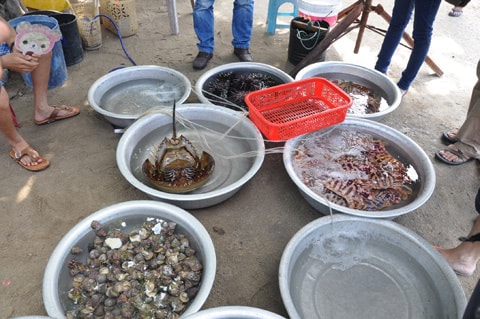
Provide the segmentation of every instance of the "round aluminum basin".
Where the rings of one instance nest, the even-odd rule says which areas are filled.
[[[331,213],[341,213],[363,217],[392,219],[401,215],[411,212],[420,207],[428,200],[434,191],[436,178],[432,162],[425,152],[411,139],[400,132],[386,125],[374,121],[357,118],[348,118],[340,124],[321,130],[296,137],[287,141],[285,145],[283,156],[284,165],[288,174],[299,190],[302,195],[311,206],[323,214],[328,215]],[[352,132],[365,133],[388,143],[387,148],[392,155],[413,166],[418,176],[418,180],[408,200],[393,206],[379,210],[370,211],[351,208],[331,202],[315,192],[303,182],[303,178],[295,171],[294,164],[294,158],[297,152],[297,146],[304,140],[318,136],[318,134],[324,134],[322,138],[338,135],[345,131]]]
[[[355,117],[373,120],[377,120],[397,109],[401,102],[401,92],[397,85],[389,78],[385,75],[373,69],[354,64],[338,61],[330,61],[311,64],[300,70],[296,75],[295,80],[299,80],[314,77],[321,77],[330,80],[352,81],[354,83],[370,88],[376,93],[380,95],[386,100],[388,107],[381,111],[368,114],[353,114],[347,113],[347,116]]]
[[[312,319],[328,318],[343,319],[351,318],[364,319],[396,318],[407,319],[436,318],[461,318],[467,302],[463,289],[456,275],[442,256],[424,239],[412,231],[392,221],[364,218],[345,215],[323,216],[306,225],[294,235],[287,245],[282,255],[279,268],[279,286],[283,302],[291,319],[307,318]]]
[[[155,149],[165,137],[172,138],[172,119],[171,114],[161,113],[152,113],[144,115],[132,124],[125,132],[118,143],[116,157],[120,171],[130,184],[154,199],[171,203],[186,209],[197,209],[215,205],[231,197],[258,172],[263,162],[265,150],[263,138],[257,127],[242,113],[226,108],[209,104],[179,104],[176,109],[177,129],[177,136],[184,135],[197,148],[198,152],[206,151],[214,158],[215,166],[213,173],[204,185],[188,193],[178,194],[161,191],[152,186],[145,177],[141,169],[145,159],[150,158]]]
[[[227,72],[235,72],[241,74],[256,72],[263,74],[269,75],[278,80],[279,84],[283,84],[291,82],[294,80],[289,74],[273,66],[266,64],[255,62],[238,62],[234,63],[229,63],[211,69],[202,74],[197,81],[195,85],[195,92],[202,103],[227,106],[238,111],[242,111],[242,107],[236,107],[231,105],[227,102],[219,98],[214,97],[206,91],[209,83],[216,78],[219,74]]]
[[[197,312],[207,299],[213,285],[216,269],[216,256],[212,240],[204,227],[194,216],[182,209],[173,205],[150,200],[137,200],[124,202],[112,205],[95,212],[78,223],[61,239],[50,257],[45,270],[43,281],[43,298],[46,310],[49,316],[58,319],[66,318],[65,313],[71,302],[66,295],[72,284],[72,278],[69,273],[68,263],[73,258],[81,261],[86,260],[88,252],[87,245],[92,243],[95,237],[90,225],[93,220],[99,221],[107,230],[109,226],[120,228],[125,235],[134,230],[138,230],[148,218],[156,218],[177,223],[176,231],[183,234],[189,239],[191,247],[195,249],[197,256],[203,264],[203,271],[199,291],[184,313],[186,315]],[[82,247],[84,251],[80,256],[70,254],[71,248],[76,245]]]
[[[188,316],[183,319],[286,319],[278,315],[269,311],[264,310],[252,307],[242,306],[221,306],[223,307],[209,308],[211,309],[202,310],[194,314]]]
[[[174,100],[178,105],[187,100],[191,91],[191,84],[188,78],[178,71],[164,67],[151,65],[149,66],[134,66],[122,68],[111,72],[103,76],[94,82],[89,89],[87,97],[91,107],[113,125],[123,128],[127,127],[137,119],[140,115],[153,108],[173,107]]]

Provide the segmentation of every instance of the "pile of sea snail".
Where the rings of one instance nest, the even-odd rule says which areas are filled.
[[[92,318],[111,319],[123,318],[176,319],[186,310],[188,304],[198,292],[203,265],[195,255],[195,251],[190,245],[188,238],[175,231],[176,223],[153,219],[147,219],[140,228],[127,235],[118,229],[107,230],[96,220],[90,224],[96,235],[93,243],[89,244],[86,264],[72,258],[68,264],[70,274],[73,278],[72,287],[68,292],[68,297],[72,302],[72,306],[66,312],[66,318]],[[84,250],[78,246],[73,246],[71,254],[81,254]]]

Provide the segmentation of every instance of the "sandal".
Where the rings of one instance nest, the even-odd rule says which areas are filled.
[[[45,169],[50,165],[48,159],[38,156],[38,152],[29,146],[28,146],[20,152],[16,152],[12,149],[9,154],[11,158],[24,168],[30,171],[40,171]],[[32,161],[32,165],[25,164],[20,160],[27,155]]]
[[[459,17],[463,14],[463,10],[461,9],[452,8],[452,9],[448,14],[449,16],[454,17]]]
[[[36,125],[41,125],[53,123],[53,122],[69,118],[76,116],[80,113],[80,109],[78,107],[72,106],[67,106],[63,105],[61,106],[54,106],[54,108],[52,112],[49,117],[43,120],[36,120],[34,121]],[[63,115],[59,115],[60,111],[64,111],[67,113]]]
[[[443,153],[444,152],[448,152],[456,156],[458,160],[449,160],[443,156],[440,152],[442,152],[442,151],[437,151],[435,154],[438,159],[447,164],[452,165],[460,165],[465,163],[473,159],[473,157],[467,157],[459,150],[455,150],[451,148],[443,149]]]
[[[443,137],[448,141],[452,143],[454,143],[458,141],[456,134],[458,133],[458,129],[456,128],[447,128],[443,133]]]

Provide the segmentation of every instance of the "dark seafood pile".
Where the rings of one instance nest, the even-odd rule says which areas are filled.
[[[389,108],[387,101],[379,94],[375,92],[372,88],[355,83],[351,81],[335,80],[330,81],[335,84],[348,94],[350,95],[353,100],[353,105],[348,109],[348,114],[358,114],[356,115],[377,113]]]
[[[244,101],[245,95],[250,92],[282,84],[282,81],[271,75],[260,72],[249,72],[241,73],[228,71],[230,72],[222,72],[218,74],[212,79],[206,83],[204,89],[205,95],[212,103],[224,106],[236,110],[242,109],[247,111],[247,107]]]
[[[67,319],[80,318],[100,318],[104,319],[119,318],[179,318],[198,291],[203,267],[189,241],[184,235],[175,231],[177,224],[156,219],[147,219],[140,229],[125,234],[115,228],[107,231],[99,222],[93,221],[91,226],[96,235],[93,243],[89,244],[87,261],[82,262],[74,258],[68,264],[70,274],[72,278],[72,287],[68,292],[68,297],[72,302],[66,313]],[[83,253],[83,248],[75,245],[70,252],[75,255]]]
[[[182,135],[177,138],[175,120],[175,103],[173,109],[173,133],[171,139],[166,137],[163,139],[159,146],[155,148],[152,161],[147,158],[142,165],[142,171],[150,183],[157,188],[162,191],[174,193],[184,193],[189,192],[204,185],[213,172],[215,162],[212,156],[206,152],[199,154],[191,142]]]
[[[370,135],[353,132],[343,131],[343,132],[324,137],[316,133],[297,145],[293,162],[294,168],[303,183],[315,192],[333,203],[354,209],[370,211],[375,211],[384,209],[400,203],[408,199],[412,192],[411,186],[415,183],[417,178],[413,168],[391,155],[387,148],[387,143]]]

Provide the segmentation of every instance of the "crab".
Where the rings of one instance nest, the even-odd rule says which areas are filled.
[[[151,184],[160,190],[173,193],[184,193],[192,191],[204,185],[212,174],[215,166],[215,162],[212,156],[208,153],[204,151],[200,154],[189,140],[182,135],[177,138],[175,122],[175,103],[174,101],[173,112],[173,131],[172,138],[165,137],[155,150],[152,162],[148,157],[144,162],[142,168],[143,173]]]

